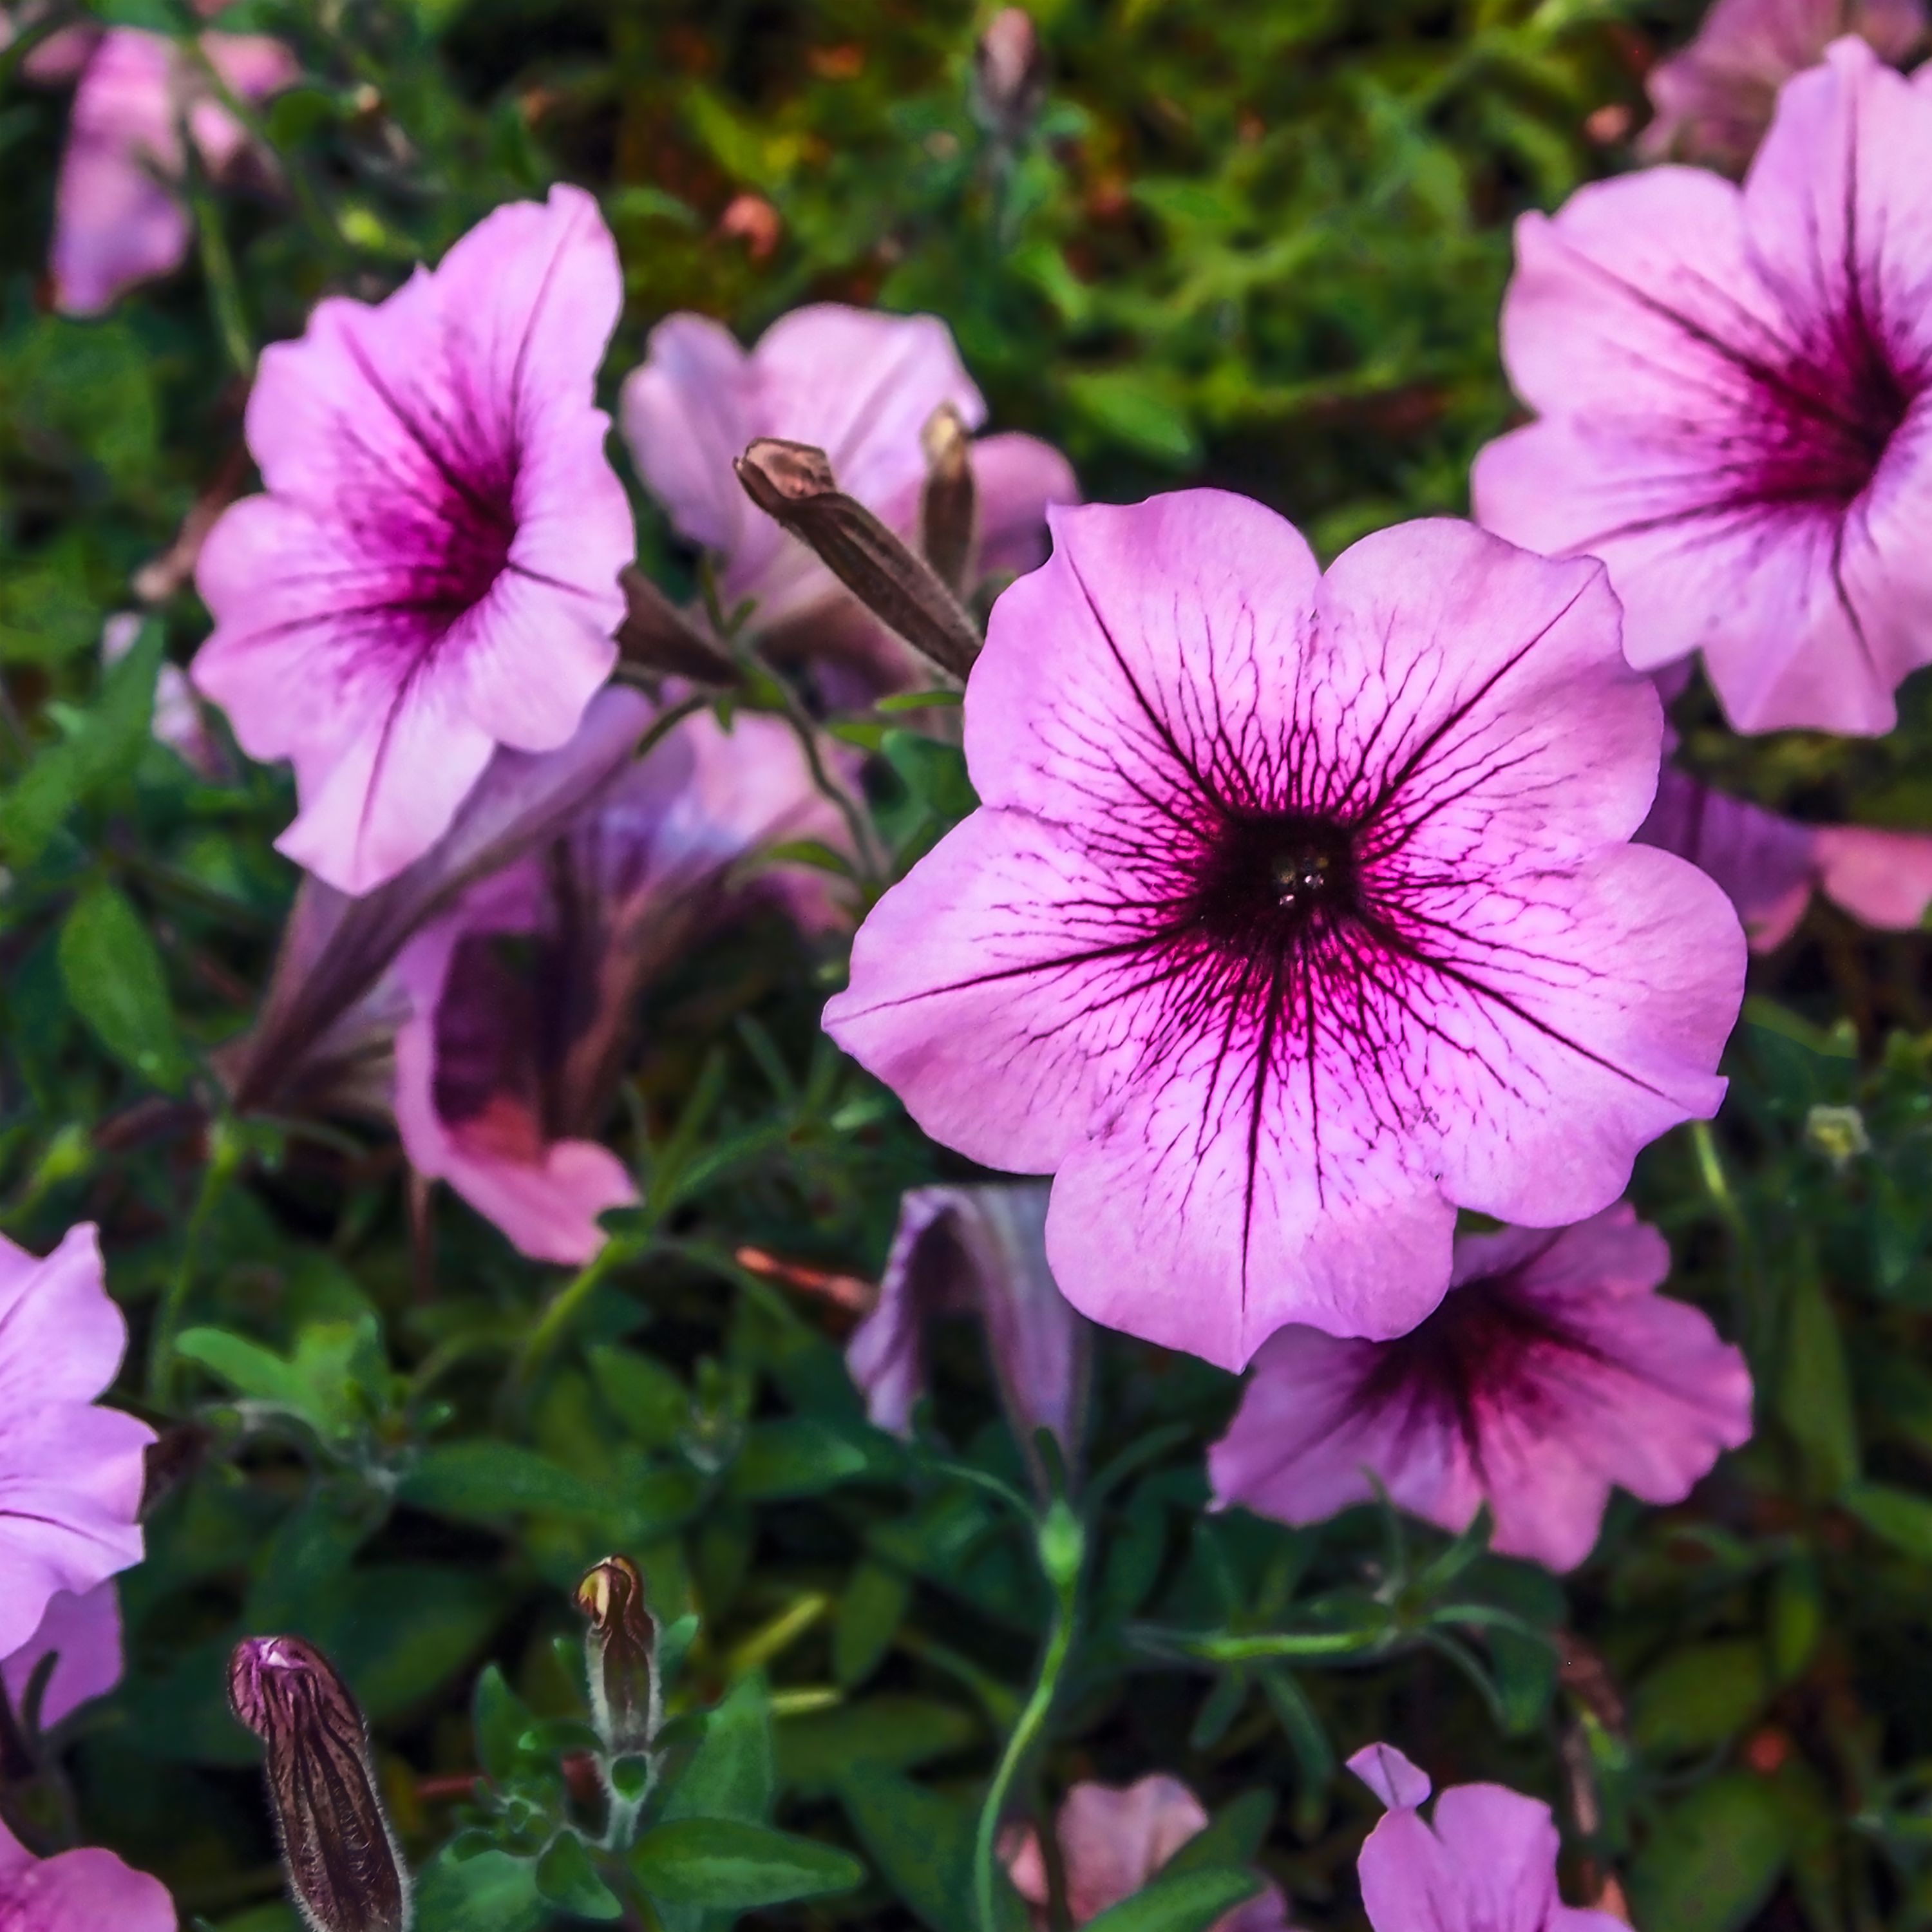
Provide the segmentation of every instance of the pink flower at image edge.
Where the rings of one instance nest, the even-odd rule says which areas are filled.
[[[24,1932],[176,1932],[178,1918],[166,1889],[154,1878],[129,1868],[112,1852],[94,1846],[71,1850],[44,1860],[36,1858],[0,1823],[0,1924],[20,1926]]]

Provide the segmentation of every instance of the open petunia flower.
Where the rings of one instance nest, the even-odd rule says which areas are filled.
[[[0,1822],[0,1924],[27,1932],[176,1932],[178,1921],[169,1894],[158,1880],[130,1868],[111,1851],[92,1846],[68,1850],[44,1860],[37,1858]]]
[[[1348,1765],[1390,1808],[1364,1844],[1358,1866],[1364,1906],[1376,1932],[1629,1932],[1624,1922],[1605,1912],[1564,1905],[1556,1884],[1559,1838],[1548,1805],[1498,1785],[1479,1784],[1451,1787],[1437,1798],[1430,1822],[1424,1822],[1418,1808],[1428,1797],[1431,1785],[1426,1774],[1389,1744],[1377,1743],[1351,1756]]]
[[[856,940],[850,987],[826,1007],[827,1030],[898,1093],[929,1134],[992,1166],[1054,1174],[1047,1253],[1068,1299],[1095,1320],[1236,1368],[1284,1322],[1380,1336],[1413,1328],[1448,1287],[1456,1206],[1539,1226],[1581,1219],[1618,1197],[1637,1148],[1678,1120],[1714,1111],[1724,1088],[1712,1070],[1739,1006],[1745,947],[1729,903],[1694,867],[1628,841],[1651,805],[1662,725],[1656,693],[1623,662],[1615,600],[1594,562],[1550,563],[1450,521],[1414,524],[1364,539],[1322,575],[1299,533],[1258,504],[1202,490],[1132,506],[1055,511],[1053,560],[1003,596],[965,696],[967,763],[982,804],[875,908]]]
[[[1655,113],[1639,146],[1653,160],[1673,154],[1733,170],[1747,164],[1771,122],[1778,92],[1786,80],[1821,61],[1831,43],[1845,34],[1856,34],[1890,63],[1903,60],[1924,37],[1928,20],[1924,0],[1714,0],[1689,46],[1654,68],[1646,83]]]
[[[1892,728],[1894,688],[1910,669],[1932,658],[1932,552],[1922,539],[1932,502],[1932,228],[1924,184],[1932,176],[1932,101],[1852,38],[1784,88],[1774,124],[1741,188],[1711,172],[1664,166],[1580,189],[1554,218],[1524,216],[1502,322],[1504,356],[1517,392],[1541,418],[1491,443],[1478,458],[1472,484],[1478,519],[1502,536],[1551,554],[1601,557],[1625,609],[1625,646],[1634,665],[1654,669],[1699,651],[1732,724],[1750,732],[1797,727],[1871,734]]]
[[[1073,1926],[1080,1927],[1142,1890],[1184,1846],[1208,1826],[1208,1816],[1192,1791],[1172,1776],[1153,1773],[1124,1788],[1089,1781],[1075,1784],[1066,1793],[1054,1824],[1064,1873],[1068,1913]],[[1024,1828],[1007,1831],[1000,1849],[1016,1888],[1028,1906],[1036,1927],[1046,1927],[1050,1897],[1046,1864],[1036,1831]],[[1271,1883],[1216,1923],[1211,1932],[1287,1932],[1287,1907],[1280,1888]]]
[[[398,958],[394,972],[410,1012],[395,1036],[394,1113],[406,1151],[418,1173],[443,1179],[527,1255],[573,1264],[588,1259],[603,1242],[598,1215],[636,1198],[628,1168],[595,1137],[609,1112],[634,1034],[638,997],[651,979],[717,924],[775,895],[806,926],[822,925],[834,916],[824,875],[758,866],[760,848],[799,839],[842,844],[842,822],[834,805],[817,790],[795,737],[776,719],[740,715],[728,733],[708,713],[698,713],[598,791],[547,846],[472,886],[449,911],[424,926]]]
[[[1209,1454],[1215,1497],[1295,1525],[1318,1522],[1374,1494],[1372,1477],[1396,1502],[1449,1530],[1460,1531],[1486,1502],[1495,1517],[1494,1548],[1564,1570],[1582,1561],[1594,1546],[1613,1484],[1653,1504],[1680,1502],[1725,1449],[1740,1446],[1751,1434],[1752,1384],[1742,1354],[1719,1338],[1702,1312],[1655,1293],[1670,1269],[1664,1238],[1621,1204],[1579,1226],[1549,1234],[1515,1229],[1459,1240],[1454,1285],[1438,1308],[1409,1334],[1384,1342],[1340,1340],[1306,1328],[1283,1328],[1262,1349],[1234,1422]]]
[[[537,753],[565,744],[616,661],[612,634],[624,608],[616,574],[634,549],[630,511],[604,449],[608,419],[592,404],[592,380],[621,302],[616,251],[590,196],[560,186],[547,202],[501,207],[380,305],[333,297],[318,305],[302,339],[265,350],[247,414],[248,438],[268,490],[226,510],[202,549],[196,582],[218,623],[190,669],[196,685],[226,711],[250,755],[293,760],[302,810],[278,849],[344,892],[368,892],[420,856],[441,836],[498,746]]]
[[[95,1229],[86,1223],[71,1229],[50,1256],[38,1258],[0,1237],[0,1658],[11,1656],[32,1640],[58,1592],[83,1592],[140,1561],[144,1545],[137,1516],[143,1484],[145,1450],[154,1432],[134,1417],[96,1402],[118,1370],[126,1344],[126,1323],[106,1290]]]
[[[26,1642],[0,1663],[0,1676],[8,1700],[17,1714],[21,1710],[32,1681],[46,1658],[54,1658],[38,1708],[39,1723],[44,1730],[51,1729],[82,1705],[111,1690],[122,1678],[124,1666],[122,1623],[117,1586],[110,1579],[80,1594],[62,1590],[51,1598],[39,1625]]]

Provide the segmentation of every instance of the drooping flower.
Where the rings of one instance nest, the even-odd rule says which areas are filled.
[[[94,1846],[69,1850],[44,1860],[36,1858],[0,1822],[0,1925],[17,1926],[24,1932],[177,1932],[178,1918],[166,1889],[156,1879],[129,1868],[111,1851]]]
[[[1714,0],[1690,45],[1652,70],[1646,85],[1655,113],[1639,146],[1653,160],[1673,154],[1734,170],[1747,164],[1771,122],[1779,89],[1790,77],[1818,63],[1833,40],[1847,33],[1860,36],[1889,63],[1903,60],[1923,38],[1928,22],[1924,0]]]
[[[1437,1798],[1431,1821],[1425,1824],[1417,1809],[1430,1796],[1429,1778],[1392,1746],[1377,1743],[1350,1757],[1349,1766],[1390,1808],[1364,1844],[1358,1866],[1364,1906],[1376,1932],[1629,1932],[1624,1922],[1605,1912],[1566,1906],[1556,1888],[1558,1835],[1548,1805],[1502,1786],[1480,1783],[1451,1787]]]
[[[1124,1788],[1084,1781],[1070,1789],[1054,1822],[1064,1871],[1068,1912],[1073,1925],[1081,1926],[1140,1891],[1184,1846],[1208,1826],[1208,1816],[1192,1792],[1172,1776],[1154,1773]],[[1000,1849],[1014,1886],[1030,1909],[1036,1927],[1045,1928],[1049,1898],[1047,1868],[1036,1832],[1027,1828],[1007,1833]],[[1271,1883],[1218,1922],[1212,1932],[1287,1932],[1287,1904],[1279,1888]]]
[[[1438,1307],[1410,1334],[1384,1342],[1340,1340],[1304,1327],[1282,1328],[1262,1348],[1234,1424],[1209,1454],[1215,1497],[1297,1525],[1316,1522],[1374,1495],[1371,1474],[1395,1502],[1449,1530],[1460,1531],[1486,1502],[1495,1519],[1494,1548],[1564,1570],[1583,1560],[1594,1544],[1613,1484],[1653,1504],[1681,1501],[1724,1450],[1742,1444],[1751,1433],[1751,1382],[1744,1361],[1700,1310],[1656,1293],[1670,1265],[1664,1238],[1624,1204],[1555,1234],[1514,1229],[1458,1240],[1454,1282]]]
[[[0,1657],[10,1657],[32,1640],[57,1593],[82,1593],[141,1560],[143,1544],[137,1515],[143,1484],[143,1452],[155,1434],[137,1418],[96,1402],[115,1377],[126,1345],[126,1323],[106,1291],[95,1228],[85,1223],[70,1230],[51,1256],[39,1258],[0,1237]]]
[[[1932,265],[1924,182],[1932,178],[1932,103],[1854,39],[1784,88],[1774,124],[1742,188],[1707,172],[1665,166],[1580,189],[1554,218],[1523,217],[1502,324],[1504,358],[1517,391],[1541,418],[1491,443],[1478,458],[1472,484],[1479,520],[1503,536],[1551,554],[1600,556],[1625,608],[1625,648],[1639,668],[1660,668],[1698,650],[1732,724],[1752,732],[1796,726],[1870,734],[1892,728],[1896,685],[1932,654],[1932,553],[1920,538],[1932,501],[1932,313],[1922,297]]]
[[[742,715],[728,733],[708,712],[692,716],[596,796],[548,846],[473,886],[447,914],[422,928],[394,968],[410,1016],[396,1034],[394,1112],[406,1150],[418,1173],[443,1179],[528,1255],[568,1264],[586,1261],[602,1243],[597,1216],[635,1197],[628,1168],[594,1138],[608,1112],[633,1036],[638,995],[651,978],[718,923],[774,893],[807,926],[829,919],[831,904],[818,876],[757,869],[760,848],[796,839],[843,843],[842,822],[834,806],[817,790],[795,738],[776,719]]]
[[[538,753],[566,743],[616,658],[612,634],[623,612],[616,574],[634,548],[627,500],[604,452],[608,419],[592,404],[592,380],[621,303],[616,252],[592,198],[560,186],[546,203],[503,206],[380,305],[334,297],[318,305],[302,339],[266,350],[248,409],[247,435],[268,490],[226,510],[202,549],[196,580],[218,625],[190,668],[196,686],[225,710],[251,756],[293,760],[302,810],[278,848],[342,892],[362,894],[388,879],[435,844],[499,746]]]
[[[827,1030],[897,1092],[932,1136],[992,1166],[1055,1174],[1046,1246],[1060,1288],[1094,1320],[1237,1367],[1286,1322],[1382,1336],[1412,1328],[1447,1288],[1456,1206],[1538,1225],[1581,1219],[1617,1198],[1640,1145],[1720,1098],[1712,1070],[1740,1000],[1744,946],[1727,902],[1694,867],[1628,841],[1651,804],[1662,723],[1654,691],[1623,663],[1615,602],[1594,562],[1551,563],[1448,521],[1412,524],[1364,539],[1322,576],[1298,532],[1257,504],[1195,490],[1132,506],[1054,512],[1053,560],[1002,597],[965,697],[967,764],[982,805],[880,902],[856,939],[850,988],[826,1008]]]
[[[105,310],[129,286],[173,271],[187,258],[193,230],[177,185],[187,170],[182,130],[194,145],[200,166],[217,178],[234,173],[256,150],[243,124],[223,103],[193,51],[176,40],[131,27],[106,32],[81,66],[56,191],[50,266],[56,306],[69,314],[91,315]],[[290,86],[299,72],[294,56],[279,41],[264,36],[208,33],[200,38],[199,50],[226,88],[246,103],[260,103]]]
[[[50,1730],[80,1706],[108,1692],[119,1682],[124,1666],[121,1616],[116,1585],[109,1580],[80,1594],[62,1590],[50,1598],[38,1628],[23,1645],[0,1663],[5,1694],[16,1714],[22,1711],[32,1681],[48,1658],[53,1659],[38,1709],[40,1728]]]
[[[914,535],[928,466],[921,433],[937,410],[950,404],[970,429],[982,424],[987,412],[943,322],[932,316],[898,316],[826,303],[799,308],[775,323],[748,352],[722,325],[696,314],[674,314],[652,330],[645,362],[626,381],[620,416],[641,477],[681,535],[722,559],[718,588],[724,610],[754,600],[753,626],[765,637],[789,628],[817,650],[843,650],[882,676],[904,680],[908,659],[816,557],[748,501],[732,464],[757,438],[777,437],[824,448],[839,485],[903,537]],[[1060,453],[1030,436],[1004,434],[981,437],[971,446],[978,501],[978,568],[985,574],[1029,569],[1042,558],[1046,506],[1078,500],[1072,471]]]
[[[1778,946],[1796,929],[1814,891],[1820,892],[1852,916],[1879,929],[1908,930],[1918,926],[1932,900],[1932,836],[1853,826],[1811,826],[1724,794],[1668,766],[1660,776],[1656,802],[1637,838],[1687,858],[1712,877],[1732,899],[1754,950],[1768,951]]]

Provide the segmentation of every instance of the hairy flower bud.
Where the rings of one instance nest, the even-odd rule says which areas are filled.
[[[590,1624],[586,1636],[586,1660],[596,1726],[612,1755],[647,1752],[658,1726],[662,1708],[656,1656],[657,1626],[646,1603],[643,1579],[634,1563],[621,1555],[607,1557],[590,1570],[578,1586],[575,1601]]]
[[[1044,104],[1047,76],[1045,61],[1035,24],[1024,8],[1010,6],[996,15],[983,32],[974,51],[974,100],[982,123],[1006,141],[1017,142],[1029,130]]]
[[[268,1795],[293,1898],[310,1932],[407,1932],[412,1917],[408,1874],[379,1797],[364,1715],[344,1682],[319,1652],[298,1637],[246,1639],[232,1654],[229,1676],[230,1702],[237,1718],[265,1742]]]

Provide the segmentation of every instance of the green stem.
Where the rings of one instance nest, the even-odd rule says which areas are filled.
[[[185,1233],[182,1255],[158,1311],[150,1345],[148,1384],[151,1400],[164,1410],[171,1408],[175,1372],[175,1344],[194,1284],[197,1262],[206,1226],[242,1164],[244,1142],[223,1120],[216,1120],[210,1128],[210,1157]]]
[[[508,1391],[513,1393],[527,1387],[537,1371],[594,1291],[614,1268],[633,1259],[643,1250],[616,1237],[607,1239],[598,1253],[546,1306],[512,1366]]]

